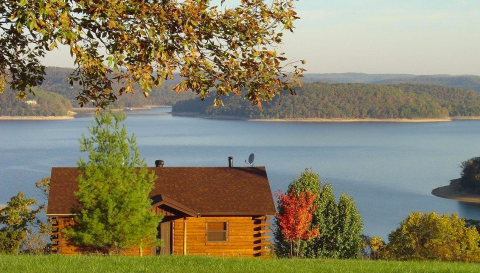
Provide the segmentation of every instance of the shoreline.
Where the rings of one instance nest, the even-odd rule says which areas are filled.
[[[67,120],[74,119],[76,114],[80,114],[81,117],[82,114],[95,112],[99,108],[91,107],[86,107],[84,108],[72,108],[72,111],[69,111],[67,116],[0,116],[0,121],[9,121],[7,120],[16,121],[42,121],[63,120]],[[134,107],[122,109],[112,109],[112,111],[117,112],[121,110],[126,111],[134,111],[149,110],[155,108],[172,108],[168,105],[148,105],[143,107]]]
[[[459,190],[460,184],[460,179],[454,179],[450,181],[450,185],[439,187],[433,190],[432,190],[431,194],[435,196],[443,198],[450,199],[462,202],[475,203],[480,204],[480,194],[475,194],[469,193],[466,191],[461,191]]]
[[[111,109],[109,110],[116,111],[121,111],[119,110],[128,111],[134,111],[149,110],[155,108],[170,108],[173,106],[167,105],[146,105],[142,107],[128,107],[120,109],[116,108],[115,109]],[[75,108],[72,108],[73,111],[84,112],[93,112],[97,110],[99,108],[93,107],[79,107]]]
[[[222,115],[215,116],[198,114],[191,112],[172,113],[172,116],[179,116],[223,120],[239,120],[253,122],[281,122],[304,123],[426,123],[447,122],[459,120],[461,121],[476,120],[480,120],[480,116],[468,117],[456,116],[458,117],[451,117],[440,119],[429,118],[419,119],[388,119],[366,118],[362,119],[354,118],[296,118],[274,119],[254,119],[238,117],[234,116]],[[68,116],[0,116],[0,120],[27,120],[32,121],[39,120],[65,120],[74,119],[74,116],[79,113],[94,112],[99,108],[91,107],[85,107],[83,108],[72,108]],[[149,110],[155,108],[172,108],[168,105],[147,105],[143,107],[132,107],[121,109],[110,109],[115,112],[122,110],[125,111],[136,111]]]
[[[74,116],[0,116],[0,120],[5,121],[10,121],[8,120],[15,121],[43,121],[62,120],[67,120],[74,119]]]
[[[452,120],[480,120],[480,116],[454,116],[456,117],[451,117]]]
[[[430,118],[420,119],[380,119],[368,118],[364,119],[344,118],[333,118],[329,119],[325,118],[301,118],[279,119],[257,119],[243,118],[232,116],[228,116],[218,115],[220,116],[203,115],[190,112],[173,113],[172,111],[172,116],[177,116],[192,117],[208,119],[229,120],[241,120],[253,122],[290,122],[313,123],[359,123],[363,122],[382,123],[424,123],[445,122],[449,122],[453,120],[460,120],[460,117],[455,119],[451,118],[437,119]],[[471,118],[467,117],[469,121],[470,120],[480,120],[480,117]]]
[[[21,120],[30,121],[42,121],[63,120],[67,120],[74,119],[74,117],[77,113],[73,111],[68,111],[66,116],[0,116],[0,120],[10,120],[23,121]]]
[[[367,118],[363,119],[347,118],[333,118],[329,119],[323,118],[293,118],[291,119],[247,119],[248,121],[259,122],[294,122],[317,123],[360,123],[364,122],[366,123],[370,122],[375,123],[424,123],[445,122],[449,122],[453,120],[449,118],[441,119],[430,119],[432,118],[424,119],[383,119]]]

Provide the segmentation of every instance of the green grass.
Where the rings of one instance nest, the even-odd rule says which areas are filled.
[[[273,272],[277,273],[298,272],[427,272],[480,272],[480,264],[427,261],[417,261],[413,262],[352,260],[323,260],[301,259],[246,259],[199,257],[129,257],[107,256],[74,256],[70,257],[54,255],[38,256],[18,255],[20,256],[0,255],[0,272],[56,272],[60,273],[67,272],[168,272]]]

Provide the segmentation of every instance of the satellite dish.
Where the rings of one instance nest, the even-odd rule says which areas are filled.
[[[254,155],[255,154],[251,153],[248,159],[248,162],[246,159],[245,162],[251,166],[253,166],[254,160]]]

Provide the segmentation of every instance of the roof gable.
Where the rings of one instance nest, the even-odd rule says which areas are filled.
[[[275,214],[275,208],[267,175],[264,167],[244,167],[240,168],[232,167],[164,167],[160,168],[147,168],[151,171],[154,171],[157,177],[154,188],[148,197],[152,198],[152,205],[165,205],[170,206],[189,215],[202,215],[206,216],[221,215],[256,215]],[[53,215],[70,215],[72,207],[77,205],[76,198],[74,192],[78,190],[76,179],[79,174],[77,168],[62,168],[54,167],[52,170],[48,209],[46,214]]]

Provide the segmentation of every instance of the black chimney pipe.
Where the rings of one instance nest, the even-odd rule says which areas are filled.
[[[231,156],[228,157],[229,167],[233,167],[233,157]]]
[[[162,160],[155,160],[155,166],[158,167],[163,167],[164,165],[164,161]]]

